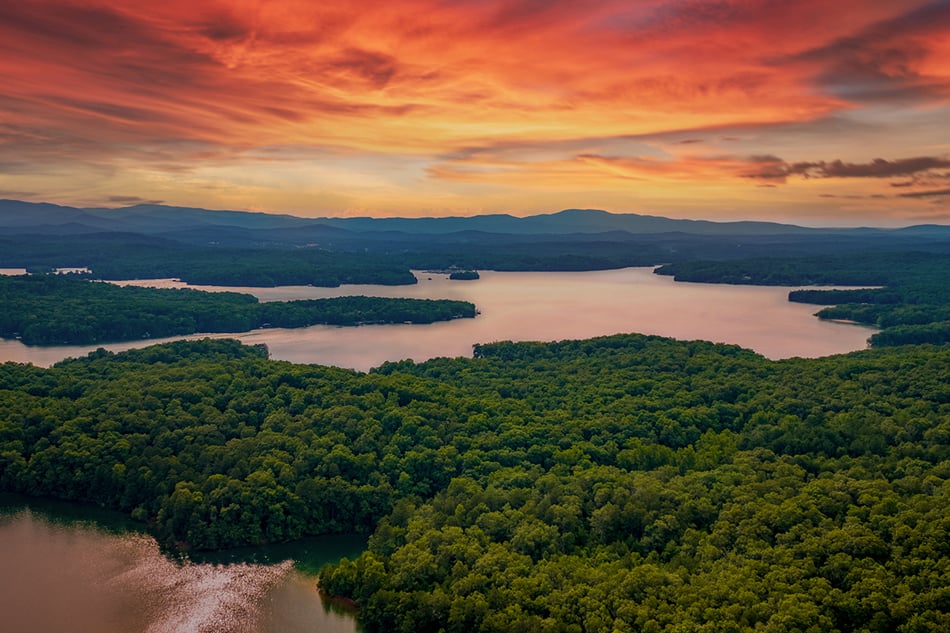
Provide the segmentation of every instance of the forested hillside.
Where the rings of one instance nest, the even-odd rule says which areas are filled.
[[[882,328],[869,339],[872,346],[886,346],[927,343],[940,344],[950,342],[950,255],[918,252],[864,252],[820,257],[749,259],[734,261],[694,261],[665,265],[656,270],[658,274],[673,275],[677,281],[764,285],[864,285],[881,287],[855,290],[832,290],[812,289],[792,291],[788,297],[792,301],[828,306],[817,313],[819,318],[847,320]]]
[[[368,553],[323,571],[322,588],[356,599],[369,631],[941,631],[950,621],[950,348],[924,346],[881,349],[822,359],[773,362],[736,347],[631,335],[553,344],[501,343],[476,347],[475,358],[389,363],[370,374],[269,361],[259,351],[228,341],[179,342],[115,355],[103,352],[46,369],[8,363],[0,367],[0,485],[6,490],[89,501],[129,512],[170,543],[199,548],[292,539],[305,534],[354,530],[373,531]]]
[[[400,285],[416,283],[410,269],[442,269],[520,271],[568,271],[599,270],[697,260],[728,260],[753,257],[801,257],[809,255],[887,253],[898,251],[950,253],[950,231],[940,226],[921,226],[898,230],[862,229],[815,229],[759,222],[718,223],[578,210],[521,218],[500,215],[447,218],[325,218],[318,221],[256,213],[227,212],[145,205],[122,210],[78,209],[0,200],[0,266],[42,272],[57,268],[86,267],[98,279],[178,278],[195,285],[248,286],[374,284]]]
[[[321,324],[345,326],[386,323],[428,323],[476,316],[475,305],[465,301],[354,296],[322,299],[261,303],[252,295],[229,292],[207,292],[190,289],[163,289],[116,285],[59,275],[28,275],[24,276],[0,276],[0,337],[21,339],[25,344],[86,344],[177,336],[198,333],[239,333],[263,327],[293,328]]]
[[[259,239],[246,248],[228,248],[212,245],[195,246],[150,236],[120,233],[64,236],[19,236],[15,238],[0,238],[0,267],[22,267],[34,272],[46,272],[55,268],[86,267],[97,279],[118,280],[167,278],[177,278],[194,285],[273,287],[281,285],[309,285],[329,287],[351,284],[410,285],[417,281],[405,263],[369,253],[334,252],[316,247],[290,249],[271,247]]]

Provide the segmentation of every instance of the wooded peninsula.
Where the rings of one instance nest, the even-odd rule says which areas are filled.
[[[392,323],[429,323],[476,316],[475,305],[465,301],[352,296],[298,301],[260,302],[252,295],[229,292],[207,292],[190,289],[161,289],[94,282],[66,275],[26,275],[22,276],[0,276],[0,337],[19,338],[26,344],[41,345],[86,344],[177,336],[198,333],[238,333],[264,327],[298,328],[319,324],[346,326]]]
[[[129,512],[171,547],[209,548],[288,540],[308,534],[355,531],[372,532],[367,553],[323,570],[321,588],[357,600],[367,631],[935,631],[945,629],[950,617],[950,347],[921,345],[879,349],[826,358],[773,361],[734,346],[627,335],[556,343],[500,343],[476,346],[474,358],[388,363],[369,374],[267,360],[265,351],[226,340],[183,341],[115,354],[102,351],[46,369],[10,363],[0,366],[0,484],[3,490],[89,502]]]
[[[918,252],[871,252],[859,254],[830,255],[801,258],[762,258],[726,261],[692,261],[666,265],[657,269],[657,274],[673,275],[677,281],[763,285],[867,285],[875,288],[842,290],[807,289],[791,291],[789,301],[829,306],[816,313],[819,318],[851,321],[882,328],[868,340],[872,346],[888,346],[927,343],[950,343],[950,255]]]

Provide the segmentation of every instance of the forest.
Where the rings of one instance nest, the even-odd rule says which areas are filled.
[[[69,275],[0,276],[0,337],[17,338],[30,345],[88,344],[166,337],[198,333],[243,332],[262,327],[296,328],[319,324],[347,326],[386,323],[428,323],[476,316],[475,305],[465,301],[356,296],[279,302],[260,302],[252,295],[229,292],[207,292],[190,289],[157,289],[89,281]]]
[[[666,265],[656,269],[658,274],[673,275],[677,281],[764,285],[866,285],[874,288],[843,290],[808,289],[792,291],[789,296],[790,301],[829,306],[817,312],[819,318],[851,321],[882,328],[869,339],[872,346],[887,346],[928,343],[938,344],[950,342],[950,255],[918,252],[867,252],[869,253],[799,258],[769,258],[723,261],[694,261]]]
[[[99,232],[70,235],[44,234],[4,235],[0,226],[0,267],[23,268],[39,272],[68,267],[87,267],[97,279],[177,278],[195,285],[246,286],[380,284],[397,285],[416,283],[410,270],[586,271],[702,260],[730,260],[753,257],[801,257],[840,252],[859,260],[871,252],[888,252],[900,247],[948,254],[950,242],[945,235],[813,231],[759,235],[734,227],[736,233],[696,234],[678,231],[642,234],[619,231],[517,234],[462,230],[454,233],[434,234],[393,231],[354,231],[322,225],[319,231],[297,227],[277,232],[262,230],[239,230],[233,226],[221,225],[155,234]]]
[[[147,524],[168,547],[199,549],[288,540],[308,534],[357,531],[372,533],[366,553],[323,570],[321,589],[357,601],[366,631],[557,631],[585,633],[621,631],[944,631],[950,619],[950,346],[895,346],[824,358],[771,361],[739,347],[635,335],[619,335],[583,341],[479,344],[470,358],[388,363],[369,373],[267,360],[266,351],[227,340],[182,341],[116,354],[102,350],[46,369],[11,363],[0,365],[0,486],[3,490],[89,502],[126,512]]]
[[[47,272],[56,268],[83,267],[90,269],[92,278],[111,280],[176,278],[194,285],[273,287],[281,285],[311,285],[323,287],[335,287],[346,284],[412,285],[418,282],[407,266],[382,256],[364,253],[333,252],[318,248],[269,248],[264,243],[252,248],[197,247],[157,237],[134,234],[110,233],[62,237],[56,236],[26,236],[19,239],[0,238],[0,267],[23,267],[32,272]]]

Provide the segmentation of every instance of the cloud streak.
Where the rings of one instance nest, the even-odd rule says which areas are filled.
[[[945,189],[935,190],[928,190],[898,194],[903,198],[932,198],[937,197],[950,196],[950,187]]]
[[[943,0],[923,4],[905,13],[875,22],[858,31],[788,57],[784,62],[789,65],[802,64],[813,69],[815,81],[829,91],[851,100],[876,102],[911,101],[946,101],[950,96],[950,88],[945,61],[948,48],[944,38],[950,27],[950,4]]]
[[[788,163],[774,157],[763,157],[760,162],[764,163],[762,169],[746,175],[746,177],[784,182],[790,176],[797,175],[806,178],[886,178],[914,176],[936,169],[950,167],[950,159],[935,157],[924,156],[889,161],[878,157],[867,163],[848,163],[841,160]],[[913,182],[891,183],[891,186],[911,186]]]
[[[0,189],[49,192],[47,198],[74,203],[77,196],[110,204],[109,191],[133,191],[144,199],[219,206],[225,201],[208,192],[254,191],[246,206],[327,214],[347,211],[309,201],[339,200],[325,191],[346,189],[344,199],[373,212],[392,213],[422,205],[458,209],[468,201],[486,199],[500,211],[535,211],[525,200],[548,186],[571,195],[564,205],[595,206],[599,200],[628,211],[695,207],[715,184],[730,199],[774,208],[774,193],[823,181],[902,178],[914,194],[947,165],[912,162],[945,160],[950,138],[938,125],[950,113],[950,11],[944,0],[818,2],[606,0],[600,2],[419,0],[315,3],[304,0],[120,2],[116,0],[34,0],[0,4]],[[636,195],[623,198],[623,185],[637,184]],[[921,157],[870,161],[868,155]],[[804,145],[806,137],[824,143],[820,151]],[[348,159],[334,167],[331,158],[342,154]]]

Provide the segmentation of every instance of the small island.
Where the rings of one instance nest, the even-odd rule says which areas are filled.
[[[465,270],[463,271],[454,271],[450,273],[449,278],[451,280],[476,280],[480,278],[479,273],[475,270]]]
[[[91,344],[188,335],[198,333],[238,333],[266,327],[295,328],[321,324],[343,326],[410,323],[423,324],[476,316],[475,304],[465,301],[354,296],[320,299],[261,303],[253,295],[231,292],[208,292],[189,289],[163,289],[117,285],[58,275],[0,276],[0,303],[6,307],[0,318],[0,337],[18,339],[29,345]]]

